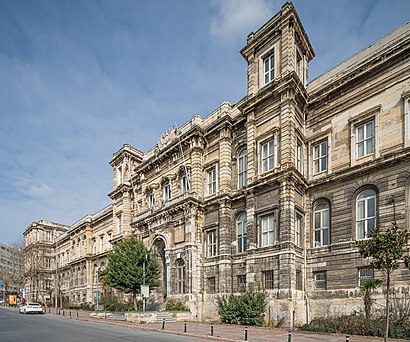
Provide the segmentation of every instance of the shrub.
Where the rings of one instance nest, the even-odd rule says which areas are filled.
[[[249,291],[240,296],[233,296],[226,298],[219,298],[217,301],[218,311],[222,321],[223,322],[231,324],[254,325],[263,325],[263,319],[262,315],[265,309],[267,303],[265,293]]]
[[[183,302],[180,298],[168,298],[166,301],[165,310],[168,311],[190,311],[189,309]]]
[[[352,314],[350,315],[344,315],[339,317],[319,318],[315,318],[308,324],[299,327],[300,330],[330,333],[337,333],[349,335],[358,335],[384,337],[385,323],[384,316],[369,320],[363,314]],[[392,320],[390,322],[389,337],[393,338],[410,339],[410,322],[403,323],[403,322]]]

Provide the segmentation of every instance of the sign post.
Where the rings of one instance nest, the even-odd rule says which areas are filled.
[[[143,312],[145,312],[145,302],[148,297],[149,299],[149,285],[141,285],[141,292],[143,304]]]

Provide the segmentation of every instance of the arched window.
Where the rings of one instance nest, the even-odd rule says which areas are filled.
[[[177,293],[183,294],[184,293],[185,286],[184,288],[185,276],[185,263],[183,259],[179,259],[176,261],[177,271]]]
[[[330,214],[329,216],[330,211],[329,204],[323,202],[316,205],[314,211],[314,216],[313,220],[314,225],[313,229],[314,237],[314,247],[318,247],[330,244],[329,243],[329,232]]]
[[[185,171],[184,169],[184,173],[182,174],[181,181],[182,193],[184,193],[189,192],[191,188],[190,183],[190,176],[186,169]]]
[[[371,189],[366,189],[360,193],[357,197],[356,204],[356,232],[358,240],[367,238],[374,230],[376,226],[376,212],[377,214],[376,205],[376,192]]]
[[[247,149],[242,149],[239,154],[238,157],[237,163],[238,171],[238,188],[241,188],[247,185]]]
[[[245,212],[242,212],[238,217],[236,222],[237,240],[237,252],[240,253],[245,252],[247,248],[247,216]]]

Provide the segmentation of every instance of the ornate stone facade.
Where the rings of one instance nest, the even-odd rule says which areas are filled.
[[[329,312],[349,312],[362,308],[359,285],[365,278],[380,275],[368,268],[357,252],[356,241],[364,238],[375,227],[387,228],[394,220],[403,228],[409,226],[410,180],[410,125],[409,110],[410,88],[410,22],[404,25],[325,74],[307,84],[308,64],[315,54],[293,5],[287,2],[276,15],[256,32],[250,34],[241,53],[248,63],[248,94],[236,104],[223,103],[204,119],[197,114],[180,128],[173,127],[162,135],[157,145],[144,154],[128,144],[115,153],[110,163],[114,172],[114,189],[110,194],[112,205],[89,222],[83,220],[65,233],[66,251],[86,241],[89,255],[76,256],[74,264],[87,274],[82,297],[70,297],[76,301],[92,299],[93,271],[108,249],[98,256],[89,244],[100,237],[109,236],[111,243],[131,234],[137,235],[160,260],[162,284],[152,295],[151,301],[162,302],[170,297],[184,298],[195,320],[211,320],[216,318],[216,297],[240,293],[249,289],[266,292],[270,301],[265,318],[274,324],[297,325]],[[409,271],[403,269],[396,273],[395,285],[399,293],[408,292]]]

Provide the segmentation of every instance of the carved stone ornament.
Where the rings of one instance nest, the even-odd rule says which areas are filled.
[[[169,128],[166,132],[162,134],[157,144],[160,150],[166,146],[171,142],[178,136],[179,132],[177,128],[173,127],[171,128]]]

